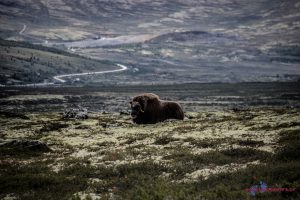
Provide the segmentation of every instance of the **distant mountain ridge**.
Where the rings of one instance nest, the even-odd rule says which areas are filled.
[[[296,0],[254,0],[250,2],[245,0],[236,1],[232,0],[209,1],[203,0],[114,0],[50,0],[3,0],[0,4],[0,37],[9,40],[25,41],[53,47],[85,56],[117,63],[122,63],[130,66],[128,71],[121,76],[106,75],[107,79],[90,80],[103,83],[103,81],[121,84],[131,83],[136,84],[146,83],[203,82],[289,81],[300,75],[300,59],[299,55],[300,37],[300,2]],[[20,34],[24,26],[28,27]]]

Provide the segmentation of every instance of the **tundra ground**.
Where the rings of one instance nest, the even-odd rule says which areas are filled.
[[[8,117],[1,113],[1,138],[2,142],[13,140],[37,140],[47,144],[52,150],[48,152],[44,152],[1,147],[1,197],[15,197],[19,199],[113,199],[214,199],[251,199],[255,197],[245,190],[263,180],[270,187],[299,189],[299,150],[300,126],[299,109],[254,109],[193,112],[186,113],[185,121],[169,121],[152,125],[137,125],[132,123],[129,115],[116,113],[93,113],[87,120],[63,119],[61,114],[56,112],[50,113],[28,114],[24,117]],[[272,192],[258,193],[256,197],[262,196],[270,199],[297,198],[299,194],[295,192]]]
[[[0,88],[0,141],[0,199],[149,199],[295,199],[299,199],[300,179],[299,145],[300,131],[299,83],[248,83],[226,84],[204,84],[96,87],[50,87],[32,88],[26,87]],[[155,93],[165,100],[174,100],[180,102],[185,112],[185,119],[181,121],[171,120],[151,125],[137,125],[133,123],[129,114],[129,101],[135,95],[146,91]],[[88,109],[89,119],[62,119],[62,112],[67,108],[79,105]],[[263,192],[255,191],[263,182],[270,188],[287,188],[292,191]],[[38,141],[50,148],[29,146],[31,141]],[[20,142],[6,144],[15,140]],[[255,189],[249,192],[249,188]]]

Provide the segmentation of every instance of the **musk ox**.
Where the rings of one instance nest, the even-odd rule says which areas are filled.
[[[145,93],[134,97],[132,101],[130,102],[132,111],[131,110],[131,115],[134,122],[138,124],[153,124],[159,122],[161,122],[167,119],[177,119],[182,120],[184,119],[184,115],[183,111],[181,107],[178,103],[169,101],[164,101],[159,99],[159,98],[160,97],[155,94],[151,93]]]

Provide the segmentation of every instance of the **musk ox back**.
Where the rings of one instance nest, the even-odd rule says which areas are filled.
[[[132,111],[131,114],[133,121],[134,122],[138,124],[151,124],[164,121],[164,120],[169,119],[176,119],[183,120],[184,118],[184,114],[181,107],[178,103],[169,101],[166,101],[160,100],[158,96],[152,93],[145,93],[134,97],[132,101],[130,102]]]

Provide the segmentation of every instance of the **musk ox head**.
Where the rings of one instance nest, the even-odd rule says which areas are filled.
[[[136,119],[140,119],[149,112],[149,108],[150,109],[159,101],[159,97],[157,95],[150,93],[144,93],[144,94],[134,97],[132,101],[130,102],[131,106],[131,115],[134,122]]]
[[[139,102],[133,101],[131,103],[130,101],[131,107],[131,115],[133,120],[134,120],[140,116],[141,114],[145,112],[144,110],[144,106],[142,106]]]
[[[184,116],[181,106],[177,103],[176,102],[166,101],[160,100],[158,96],[152,93],[145,93],[134,97],[132,101],[130,102],[131,106],[131,114],[133,122],[137,123],[138,124],[147,124],[161,122],[167,119],[179,119],[183,120]]]

